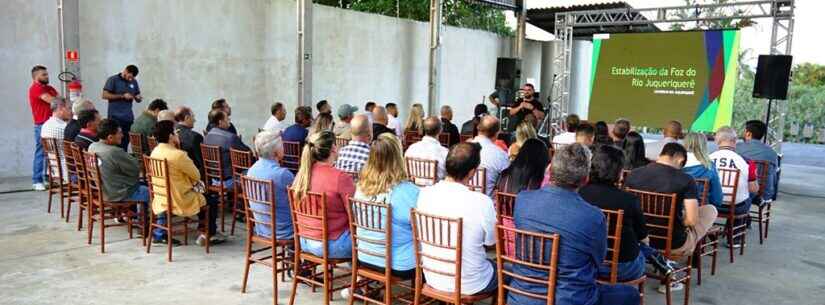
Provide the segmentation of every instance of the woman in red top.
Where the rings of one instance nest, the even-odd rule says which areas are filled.
[[[355,187],[351,176],[335,168],[334,165],[337,158],[337,148],[335,144],[335,135],[329,131],[323,131],[310,135],[302,151],[300,168],[292,185],[296,201],[303,200],[307,192],[322,193],[326,195],[326,214],[328,226],[327,231],[329,258],[347,258],[351,257],[352,246],[348,223],[348,218],[345,207],[345,200],[355,193]],[[307,224],[306,228],[317,228],[316,230],[308,232],[311,237],[319,240],[301,238],[300,243],[302,250],[319,256],[323,256],[323,248],[320,240],[322,236],[322,226],[319,220],[298,217],[295,221]]]

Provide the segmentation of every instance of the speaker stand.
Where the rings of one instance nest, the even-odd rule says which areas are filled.
[[[767,113],[765,123],[768,128],[766,128],[766,132],[770,129],[771,115],[773,99],[769,99],[768,102],[767,109]],[[768,136],[767,134],[763,136],[763,142],[769,145],[768,140]]]

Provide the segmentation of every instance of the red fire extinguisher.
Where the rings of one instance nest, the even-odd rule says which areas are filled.
[[[78,100],[82,98],[82,86],[80,81],[75,79],[69,83],[67,87],[69,92],[69,100],[73,102],[77,102]]]

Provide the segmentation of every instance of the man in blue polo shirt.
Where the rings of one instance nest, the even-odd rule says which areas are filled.
[[[752,120],[745,123],[744,141],[736,144],[736,152],[747,160],[767,161],[769,165],[766,184],[762,200],[758,200],[753,203],[760,204],[763,202],[768,202],[774,199],[776,192],[776,177],[778,165],[778,155],[771,147],[762,141],[767,132],[767,127],[764,122],[757,120]]]
[[[108,108],[108,118],[117,122],[125,136],[123,138],[120,146],[125,150],[128,148],[129,140],[128,133],[130,132],[134,117],[132,110],[132,102],[142,102],[139,85],[135,78],[139,72],[138,68],[134,65],[128,65],[123,71],[108,78],[103,88],[102,99],[109,101]]]

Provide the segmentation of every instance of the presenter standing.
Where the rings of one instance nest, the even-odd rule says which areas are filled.
[[[129,139],[128,134],[134,119],[132,108],[133,101],[140,103],[142,100],[138,83],[135,78],[139,72],[138,68],[134,65],[128,65],[123,71],[108,78],[104,86],[102,94],[102,99],[109,101],[108,108],[108,118],[117,122],[124,135],[120,145],[124,150],[128,150]]]
[[[543,120],[545,116],[545,111],[542,104],[536,100],[535,93],[535,89],[533,85],[529,83],[527,83],[522,86],[519,96],[516,100],[515,104],[510,108],[509,113],[511,117],[511,125],[513,129],[520,124],[528,115],[532,115],[534,118],[534,125],[537,124]]]

